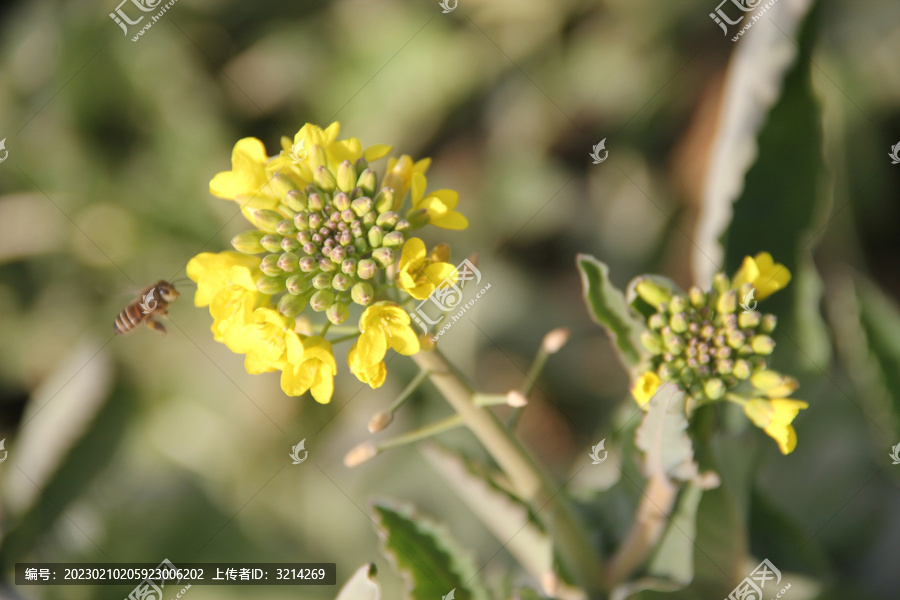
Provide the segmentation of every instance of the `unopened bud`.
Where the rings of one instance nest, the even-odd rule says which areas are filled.
[[[331,275],[324,273],[319,273],[311,279],[312,286],[318,290],[327,289],[331,288]]]
[[[332,285],[333,289],[340,291],[344,291],[348,290],[351,286],[353,282],[353,279],[342,273],[339,273],[333,276]]]
[[[648,322],[648,327],[653,330],[658,330],[665,326],[666,322],[665,317],[659,313],[655,313],[649,317]]]
[[[268,276],[262,276],[257,281],[257,288],[262,294],[272,295],[280,293],[286,290],[284,278]]]
[[[308,162],[312,165],[319,166],[327,164],[327,156],[323,147],[318,144],[313,144],[309,150],[308,155]]]
[[[349,209],[351,205],[351,201],[348,195],[343,192],[334,195],[332,202],[336,210],[340,211],[344,211]]]
[[[260,264],[260,269],[265,275],[274,276],[282,275],[285,272],[277,265],[280,256],[276,254],[269,254],[263,258]]]
[[[297,254],[293,252],[284,252],[279,258],[277,264],[278,267],[287,272],[295,272],[299,267],[299,258]]]
[[[671,313],[679,313],[683,312],[687,309],[688,305],[687,300],[683,297],[677,294],[672,296],[671,300],[669,301],[668,312]]]
[[[303,275],[298,274],[290,276],[286,280],[286,287],[288,292],[293,295],[298,295],[305,291],[309,288],[309,284]]]
[[[377,271],[377,266],[374,260],[370,259],[364,259],[359,261],[357,268],[357,274],[360,278],[365,280],[370,279],[374,276]]]
[[[386,268],[394,263],[394,253],[392,249],[383,247],[375,249],[372,253],[372,257],[377,263]]]
[[[367,168],[361,172],[356,183],[357,187],[361,188],[363,195],[370,196],[374,195],[377,183],[377,178],[376,173],[372,170]]]
[[[375,226],[369,230],[367,235],[367,239],[370,245],[374,248],[381,247],[384,237],[383,231],[381,227]]]
[[[375,209],[379,214],[393,210],[395,195],[393,188],[387,187],[381,189],[375,197],[374,200],[374,205]]]
[[[659,336],[647,331],[643,331],[640,336],[640,340],[643,346],[650,352],[655,355],[663,353],[663,348],[662,341]]]
[[[325,192],[330,193],[334,191],[336,187],[336,180],[333,174],[324,166],[321,165],[316,167],[313,173],[313,180],[318,187]]]
[[[767,314],[762,317],[759,328],[762,333],[771,333],[776,328],[777,322],[777,317],[771,314]]]
[[[348,306],[340,302],[336,302],[326,309],[326,316],[332,324],[339,325],[346,321],[349,315]]]
[[[351,287],[351,298],[355,304],[366,306],[372,302],[374,295],[374,290],[372,286],[365,282],[358,282]]]
[[[403,233],[399,231],[393,231],[384,236],[382,243],[383,246],[387,248],[398,248],[402,246],[405,240],[405,237]]]
[[[682,312],[676,312],[670,319],[670,326],[672,330],[677,333],[682,333],[686,331],[688,327],[688,323],[685,314]]]
[[[253,213],[254,221],[258,228],[268,233],[277,233],[276,226],[284,218],[281,214],[272,210],[258,210]]]
[[[239,252],[247,254],[258,254],[267,250],[261,243],[262,238],[267,234],[258,230],[250,230],[236,235],[231,241],[232,246]]]
[[[541,347],[544,352],[548,354],[554,354],[560,351],[569,339],[570,333],[569,329],[565,328],[556,328],[545,334],[545,335],[542,341]]]
[[[373,207],[373,201],[367,197],[362,197],[356,199],[351,202],[351,209],[357,216],[361,218],[370,213]]]
[[[277,310],[286,317],[293,317],[302,312],[306,304],[307,300],[304,296],[297,296],[290,294],[284,294],[279,300],[277,306]]]
[[[656,307],[660,304],[667,304],[671,298],[671,292],[648,278],[645,278],[638,282],[635,288],[638,295],[646,302],[652,306]]]
[[[295,252],[301,248],[300,242],[294,237],[284,237],[281,242],[280,247],[286,252]]]
[[[704,391],[707,397],[713,400],[718,400],[725,394],[725,386],[722,380],[718,379],[709,379],[704,384]]]
[[[368,424],[368,431],[374,434],[386,428],[393,420],[393,414],[389,412],[380,412],[373,415]]]
[[[737,296],[734,290],[727,290],[719,296],[716,305],[717,312],[723,315],[734,313],[737,307]]]
[[[309,302],[310,306],[314,311],[319,312],[324,311],[334,303],[334,294],[330,290],[320,289],[311,297]]]
[[[420,228],[428,224],[430,220],[429,214],[426,209],[415,209],[407,212],[406,216],[406,220],[411,228],[416,229]]]
[[[324,201],[321,195],[317,192],[309,194],[307,202],[308,206],[308,210],[313,212],[317,212],[322,210],[324,206]],[[318,227],[316,226],[314,229]]]
[[[299,264],[300,269],[305,273],[309,273],[315,270],[317,265],[316,260],[311,256],[307,256],[300,259]]]
[[[298,212],[307,210],[307,204],[305,195],[300,190],[290,190],[285,196],[285,203],[293,210]]]
[[[517,408],[526,406],[528,403],[528,399],[520,392],[516,390],[513,390],[507,393],[506,400],[508,405]]]
[[[354,258],[348,258],[341,262],[341,271],[346,274],[351,275],[356,272],[358,260]]]
[[[738,315],[738,323],[739,327],[752,329],[757,327],[760,323],[761,319],[760,313],[754,311],[750,312],[743,312]]]
[[[694,308],[699,309],[706,305],[707,299],[706,294],[698,287],[694,286],[689,289],[689,295],[691,304]]]
[[[355,168],[348,160],[344,160],[337,166],[337,175],[336,179],[337,187],[343,192],[349,192],[356,186],[357,176]]]
[[[751,374],[751,366],[745,359],[740,359],[736,361],[735,360],[732,372],[734,376],[741,380],[745,380],[749,378]]]
[[[389,211],[379,215],[376,220],[376,225],[385,229],[389,230],[396,224],[399,219],[399,215],[395,212]]]
[[[770,354],[774,350],[775,344],[774,340],[770,337],[765,335],[758,335],[753,337],[750,343],[753,350],[756,354],[766,355]]]
[[[345,455],[343,462],[346,467],[351,468],[355,467],[369,460],[377,455],[379,451],[373,443],[369,442],[366,442],[359,445]]]

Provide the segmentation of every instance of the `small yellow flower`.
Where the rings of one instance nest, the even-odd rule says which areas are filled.
[[[750,378],[751,384],[758,390],[770,398],[786,398],[799,388],[798,380],[792,377],[783,375],[771,369],[766,369],[755,373]]]
[[[373,390],[379,387],[384,383],[386,376],[386,367],[384,362],[380,361],[372,365],[366,364],[360,360],[360,355],[358,351],[358,341],[350,349],[348,355],[348,364],[352,373],[356,376],[358,380],[369,385]]]
[[[424,174],[420,172],[413,172],[411,181],[412,189],[411,197],[412,207],[410,212],[422,209],[426,210],[429,218],[429,223],[443,229],[460,230],[468,228],[468,222],[465,216],[455,210],[460,196],[455,190],[445,189],[433,191],[425,195],[427,180]]]
[[[286,333],[292,325],[292,320],[285,317],[273,308],[267,307],[261,307],[254,311],[252,325],[242,328],[241,337],[237,342],[238,346],[244,348],[238,352],[246,353],[245,368],[249,374],[256,374],[268,372],[275,370],[282,364],[286,355]]]
[[[393,211],[399,211],[406,194],[410,188],[413,176],[417,173],[424,174],[430,165],[431,159],[427,158],[414,162],[409,155],[402,155],[399,159],[393,158],[389,159],[385,176],[381,188],[392,188],[395,193]]]
[[[278,203],[278,198],[270,193],[267,187],[269,178],[266,171],[268,159],[264,144],[259,140],[253,137],[240,139],[234,147],[232,154],[232,170],[218,173],[210,182],[210,193],[218,197],[235,201],[252,209],[270,209],[276,207]]]
[[[197,290],[195,294],[195,306],[208,306],[219,291],[232,284],[238,285],[252,291],[256,290],[255,280],[263,273],[257,271],[261,260],[257,257],[230,251],[216,253],[201,253],[191,259],[186,267],[186,271],[189,278],[197,283]]]
[[[635,383],[632,389],[632,395],[641,407],[645,406],[655,394],[661,384],[661,380],[655,372],[649,371],[641,375]]]
[[[365,310],[361,316],[359,323],[361,334],[357,344],[357,351],[356,358],[359,364],[370,366],[382,361],[389,347],[401,354],[410,355],[417,353],[420,348],[419,341],[415,333],[409,325],[411,317],[394,302],[378,302]]]
[[[330,402],[334,389],[333,378],[337,371],[336,364],[330,343],[320,336],[302,337],[291,331],[287,331],[284,336],[286,347],[286,360],[282,368],[281,385],[284,392],[290,396],[299,396],[309,391],[317,402],[324,404]]]
[[[744,283],[750,283],[756,291],[755,296],[756,300],[762,300],[786,286],[791,281],[791,273],[784,265],[774,263],[773,257],[768,252],[761,252],[754,257],[746,256],[741,267],[735,275],[733,282],[734,289],[739,289]]]
[[[457,275],[456,268],[450,263],[437,261],[438,251],[433,252],[431,257],[427,256],[425,243],[419,238],[411,238],[403,245],[397,277],[397,285],[413,297],[420,300],[427,298],[437,287],[447,280],[451,284],[456,282]]]
[[[246,351],[245,337],[247,328],[254,324],[254,313],[256,309],[261,308],[270,304],[269,296],[234,285],[230,285],[217,293],[210,304],[210,313],[214,320],[211,329],[215,340],[225,344],[232,352],[241,353]]]
[[[761,428],[776,441],[782,454],[787,454],[793,451],[796,446],[797,440],[796,433],[791,424],[800,411],[809,407],[807,402],[790,399],[774,399],[756,398],[747,401],[744,405],[744,411],[748,418],[757,426]]]

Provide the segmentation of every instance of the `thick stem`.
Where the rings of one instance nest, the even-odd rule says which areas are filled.
[[[474,392],[443,356],[437,350],[420,352],[412,357],[421,369],[429,372],[433,383],[510,479],[520,497],[531,505],[551,534],[565,566],[592,599],[601,599],[604,593],[603,565],[599,555],[586,535],[587,528],[580,522],[567,502],[559,495],[560,491],[541,470],[511,433],[489,409],[476,406],[473,400]]]
[[[654,476],[647,480],[640,505],[638,506],[630,533],[608,565],[606,577],[610,589],[624,580],[646,561],[653,549],[657,546],[664,531],[667,520],[673,509],[677,491],[676,486],[664,476]]]

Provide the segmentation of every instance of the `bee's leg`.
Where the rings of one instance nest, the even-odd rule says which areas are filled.
[[[153,319],[146,320],[147,327],[164,335],[167,335],[167,331],[163,324]]]

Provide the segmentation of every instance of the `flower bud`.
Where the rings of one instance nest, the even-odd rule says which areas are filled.
[[[671,298],[671,292],[667,289],[661,286],[650,279],[644,278],[639,281],[635,287],[637,294],[646,302],[652,306],[656,307],[660,304],[667,304]]]
[[[707,299],[706,294],[699,287],[693,286],[690,288],[689,295],[691,304],[694,308],[699,309],[706,305]]]
[[[767,314],[762,317],[759,328],[762,333],[771,333],[776,328],[777,322],[777,317],[771,314]]]
[[[272,210],[258,210],[253,213],[254,221],[258,228],[268,233],[276,233],[276,226],[283,218],[281,214]]]
[[[686,331],[688,327],[688,323],[685,315],[683,312],[679,312],[672,315],[670,319],[670,325],[673,331],[677,333],[682,333]]]
[[[751,312],[742,312],[738,317],[738,323],[739,327],[746,329],[748,328],[753,329],[760,325],[761,317],[760,313],[753,311]]]
[[[344,211],[349,209],[351,205],[350,199],[346,193],[342,192],[334,195],[332,202],[334,207],[338,211]]]
[[[415,209],[407,212],[406,216],[406,220],[408,223],[410,228],[415,229],[421,228],[429,223],[430,218],[426,209]]]
[[[277,266],[284,271],[289,272],[295,272],[299,267],[299,256],[293,252],[284,252],[279,258],[277,262]]]
[[[372,286],[365,282],[357,282],[351,289],[351,298],[354,303],[364,306],[366,306],[372,302],[374,295],[374,290]]]
[[[662,341],[659,336],[648,331],[643,331],[640,336],[640,340],[643,346],[651,353],[657,355],[662,353],[663,351]]]
[[[706,396],[713,400],[718,400],[725,394],[725,387],[724,382],[720,379],[708,379],[703,385]]]
[[[389,211],[379,215],[376,220],[375,224],[380,227],[389,230],[396,224],[399,219],[399,215],[395,212]]]
[[[392,211],[394,206],[395,194],[393,189],[389,187],[381,189],[375,197],[374,200],[374,205],[375,209],[379,214],[385,212]]]
[[[257,289],[262,293],[272,295],[285,291],[285,281],[283,277],[264,276],[257,279]]]
[[[394,231],[406,231],[410,229],[410,222],[405,219],[400,219],[394,227]]]
[[[312,309],[317,312],[322,312],[331,306],[334,301],[334,294],[330,290],[320,289],[310,298],[309,304]]]
[[[739,359],[734,362],[734,366],[732,372],[734,376],[741,380],[745,380],[749,378],[751,374],[751,366],[745,359]]]
[[[357,268],[357,275],[362,279],[369,279],[373,277],[377,271],[377,266],[374,260],[370,259],[364,259],[359,261]]]
[[[330,260],[337,265],[343,262],[346,256],[346,250],[340,246],[336,246],[329,255]]]
[[[348,160],[344,160],[337,166],[336,177],[336,183],[338,188],[343,192],[349,192],[356,186],[357,176],[355,168]]]
[[[669,313],[682,313],[686,310],[688,306],[688,302],[685,298],[677,294],[672,296],[671,300],[669,301],[668,310]]]
[[[363,217],[371,211],[373,207],[373,201],[367,197],[362,197],[351,201],[351,210],[359,217]]]
[[[385,268],[393,264],[394,260],[394,253],[392,249],[383,247],[375,249],[372,253],[372,258],[380,265]]]
[[[336,302],[326,309],[326,316],[332,324],[339,325],[346,321],[349,315],[349,310],[347,306],[340,302]]]
[[[737,297],[734,290],[725,290],[717,300],[716,307],[717,312],[721,314],[727,314],[734,313],[737,307]]]
[[[358,260],[354,258],[347,258],[341,262],[341,271],[346,274],[351,275],[356,272]]]
[[[753,350],[756,354],[766,355],[770,354],[774,350],[775,344],[774,340],[770,337],[766,335],[758,335],[753,337],[750,344]]]
[[[307,202],[308,210],[312,212],[317,212],[322,210],[324,206],[324,201],[322,197],[317,191],[313,193],[309,194]]]
[[[335,190],[337,182],[333,174],[324,166],[321,165],[316,167],[313,173],[313,180],[318,187],[325,192],[330,193]]]
[[[368,429],[370,433],[376,433],[386,428],[393,420],[393,414],[390,412],[382,412],[380,413],[376,413],[370,420],[368,424]]]
[[[280,197],[285,196],[292,191],[299,191],[297,185],[288,177],[281,173],[274,173],[269,180],[269,184],[271,188],[275,193],[275,195]]]
[[[653,330],[658,330],[662,328],[666,323],[665,318],[661,313],[655,313],[649,317],[648,322],[648,326]]]
[[[307,302],[307,298],[303,296],[298,296],[290,294],[284,294],[279,300],[277,304],[277,310],[283,315],[287,317],[293,317],[302,312]]]
[[[298,295],[305,291],[309,288],[309,284],[303,275],[296,274],[286,278],[286,287],[288,292],[293,295]]]
[[[383,246],[389,248],[398,248],[402,246],[405,240],[405,237],[403,233],[399,231],[393,231],[384,236],[382,243]]]
[[[307,204],[305,195],[300,190],[290,190],[284,197],[285,203],[293,210],[298,212],[307,210]]]
[[[327,164],[327,157],[324,148],[318,144],[313,144],[309,150],[307,159],[308,163],[316,167]]]
[[[333,289],[340,291],[347,291],[351,286],[353,282],[353,279],[342,273],[337,273],[332,279],[331,286],[332,284]]]
[[[374,195],[377,184],[377,176],[373,170],[366,168],[359,176],[355,185],[362,189],[363,195],[370,196]]]
[[[299,264],[301,270],[305,273],[309,273],[315,270],[317,265],[315,258],[311,256],[307,256],[300,259]]]
[[[280,256],[276,254],[269,254],[263,258],[260,264],[260,269],[265,275],[274,276],[282,275],[285,272],[277,265]]]
[[[567,328],[555,328],[546,334],[542,340],[541,349],[548,354],[556,354],[566,344],[569,338],[570,332]]]
[[[354,166],[357,172],[362,172],[366,170],[369,166],[367,160],[363,157],[365,156],[361,156],[354,161]]]
[[[382,228],[377,226],[374,226],[368,231],[367,238],[369,245],[374,248],[381,247],[384,236]]]
[[[258,230],[249,230],[241,233],[232,238],[231,243],[234,248],[239,252],[246,254],[258,254],[267,250],[261,243],[262,238],[267,234]]]
[[[337,270],[338,266],[328,258],[323,256],[317,263],[320,269],[325,272],[332,272]]]
[[[735,363],[728,359],[722,359],[717,361],[716,362],[716,370],[718,374],[723,375],[727,375],[731,374]]]
[[[345,466],[349,468],[353,468],[369,460],[378,454],[379,451],[373,443],[369,442],[364,442],[356,447],[346,454],[343,460]]]

